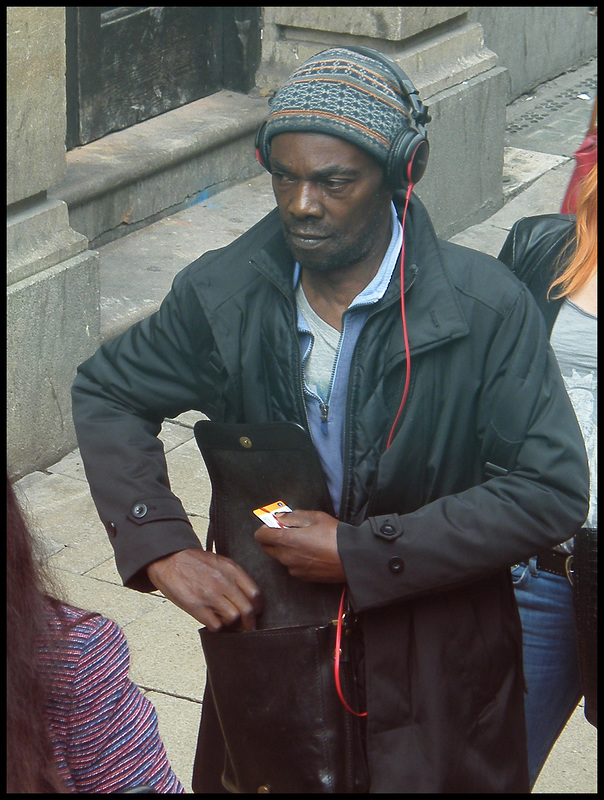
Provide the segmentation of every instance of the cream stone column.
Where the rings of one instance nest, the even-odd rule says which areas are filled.
[[[98,253],[88,250],[88,240],[70,227],[66,203],[47,198],[47,190],[62,181],[65,173],[65,7],[7,7],[7,439],[7,459],[11,478],[51,465],[77,445],[71,415],[70,389],[78,364],[96,350],[100,339],[100,301]]]
[[[428,169],[415,191],[426,205],[439,235],[447,237],[486,218],[503,204],[502,185],[503,154],[507,87],[504,69],[497,66],[497,56],[485,47],[482,25],[468,20],[469,7],[264,7],[262,59],[257,76],[257,88],[268,97],[297,66],[316,52],[335,45],[358,45],[375,48],[396,61],[412,80],[433,117],[426,130],[431,146]]]

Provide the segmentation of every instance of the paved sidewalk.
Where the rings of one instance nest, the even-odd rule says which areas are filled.
[[[29,474],[15,485],[35,527],[40,533],[65,590],[65,598],[76,605],[101,612],[123,626],[131,651],[131,677],[148,695],[157,708],[161,732],[174,768],[188,792],[201,708],[205,670],[196,622],[158,593],[142,594],[123,588],[115,567],[111,546],[91,500],[78,450],[45,471]],[[507,202],[492,218],[453,237],[453,241],[496,255],[512,223],[522,216],[558,210],[573,167],[571,156],[584,137],[595,96],[597,65],[595,61],[537,89],[530,98],[522,98],[508,108],[507,146],[503,182]],[[174,273],[203,251],[234,239],[274,205],[268,176],[262,176],[100,249],[103,274],[103,323],[106,336],[150,312],[168,289]],[[535,788],[535,793],[597,793],[597,731],[585,719],[580,705],[554,747]],[[205,538],[211,488],[191,431],[199,414],[190,412],[163,424],[162,435],[173,490],[181,499],[202,542]]]

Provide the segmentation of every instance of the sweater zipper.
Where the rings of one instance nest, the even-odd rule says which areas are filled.
[[[325,434],[328,420],[330,402],[336,375],[346,324],[346,319],[343,324],[338,343],[336,354],[332,368],[329,386],[327,396],[325,401],[323,401],[319,398],[321,417],[321,423],[323,431]]]

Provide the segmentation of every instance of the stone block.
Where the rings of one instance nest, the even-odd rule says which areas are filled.
[[[9,208],[7,212],[7,268],[9,284],[22,280],[70,258],[87,249],[88,243],[86,238],[69,227],[67,204],[59,200],[44,199],[37,202]]]
[[[407,71],[417,87],[426,88],[435,81],[427,73],[440,73],[441,80],[449,75],[449,85],[462,70],[468,72],[465,78],[496,65],[496,55],[485,52],[481,25],[468,23],[466,17],[467,7],[330,8],[279,8],[266,9],[265,20],[271,20],[264,37],[262,60],[257,76],[257,85],[266,95],[276,89],[299,64],[318,52],[330,46],[362,45],[377,49],[395,60]],[[428,91],[433,92],[443,89],[444,85],[435,85]]]
[[[264,7],[264,23],[281,26],[283,36],[298,38],[300,29],[307,29],[315,33],[315,40],[322,32],[332,32],[355,36],[401,41],[466,13],[471,7],[320,7]],[[293,37],[286,31],[294,28]]]
[[[590,13],[590,7],[579,6],[493,7],[470,7],[468,18],[483,25],[486,45],[499,56],[499,65],[509,69],[509,94],[506,99],[508,103],[540,84],[581,65],[597,54],[597,15]]]
[[[497,56],[485,46],[482,27],[477,23],[460,25],[451,31],[436,32],[428,39],[416,44],[411,44],[390,54],[411,79],[425,102],[430,105],[432,96],[446,89],[465,84],[469,80],[498,66]]]
[[[502,180],[503,164],[503,142],[505,123],[505,106],[503,99],[507,90],[505,69],[495,68],[435,95],[428,100],[433,120],[428,127],[428,137],[431,145],[428,165],[425,175],[414,191],[426,206],[438,235],[446,239],[471,225],[479,223],[498,210],[503,204]]]
[[[85,251],[70,259],[10,285],[7,290],[7,425],[8,437],[7,458],[12,477],[19,477],[37,469],[44,469],[75,448],[76,440],[72,419],[70,390],[78,365],[95,352],[100,342],[99,283],[98,254],[93,251]]]
[[[65,94],[65,7],[8,7],[7,9],[7,205],[11,204],[44,191],[62,180],[65,172],[66,103]]]
[[[100,248],[101,280],[101,336],[103,341],[113,338],[156,310],[168,292],[177,273],[204,253],[227,245],[254,225],[276,205],[270,175],[264,172],[255,178],[223,191],[176,214],[167,217]]]
[[[47,469],[48,473],[66,476],[86,483],[87,480],[81,456],[79,449],[76,449],[54,464]]]

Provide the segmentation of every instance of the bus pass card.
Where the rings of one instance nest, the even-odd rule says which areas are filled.
[[[261,508],[254,509],[253,513],[267,526],[273,528],[284,528],[285,526],[274,517],[275,513],[290,512],[293,510],[282,501],[278,501]]]

